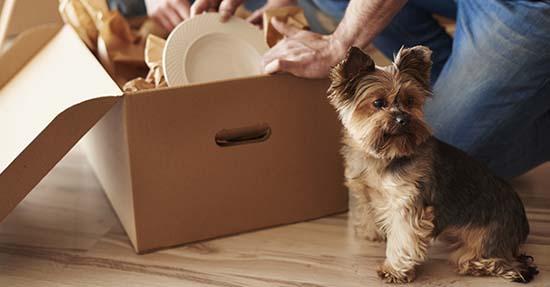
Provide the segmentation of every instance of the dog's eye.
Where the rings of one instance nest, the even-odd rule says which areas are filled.
[[[378,99],[373,102],[373,106],[377,108],[378,109],[380,109],[386,106],[386,101],[383,99]]]
[[[414,98],[411,96],[410,95],[407,99],[407,106],[412,106],[414,103]]]

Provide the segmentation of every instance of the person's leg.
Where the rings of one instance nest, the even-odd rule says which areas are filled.
[[[392,59],[394,54],[403,46],[408,47],[419,45],[423,45],[428,47],[433,51],[432,58],[433,64],[431,76],[432,84],[436,81],[443,67],[450,55],[452,50],[452,39],[433,17],[433,14],[438,14],[450,18],[455,18],[457,9],[455,1],[451,0],[410,0],[403,8],[393,19],[391,23],[377,36],[374,42],[375,47],[382,51],[388,59]]]
[[[493,170],[502,176],[509,178],[517,176],[522,174],[538,165],[550,160],[550,110],[538,118],[530,125],[524,129],[519,130],[516,135],[511,137],[510,140],[503,141],[498,144],[506,148],[501,152],[495,152],[492,145],[488,144],[480,148],[476,153],[481,160],[485,160]],[[550,89],[546,89],[546,95],[550,97]]]
[[[549,159],[550,133],[550,49],[550,2],[510,1],[489,1],[459,0],[456,30],[452,53],[434,87],[434,97],[426,103],[426,118],[437,137],[465,151],[488,164],[493,171],[502,176],[509,177],[517,176],[538,164]]]

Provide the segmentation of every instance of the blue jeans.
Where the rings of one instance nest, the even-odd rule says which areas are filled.
[[[426,118],[436,137],[461,149],[485,163],[498,175],[508,178],[519,175],[541,163],[550,160],[550,1],[461,0],[410,0],[395,17],[390,24],[373,42],[389,59],[401,46],[426,45],[433,50],[433,61],[432,80],[434,96],[425,106]],[[454,38],[450,37],[431,15],[439,14],[456,20],[456,30]],[[341,2],[335,0],[323,2]]]

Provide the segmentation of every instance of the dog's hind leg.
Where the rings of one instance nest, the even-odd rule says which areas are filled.
[[[489,230],[485,228],[471,228],[463,228],[446,230],[444,236],[446,240],[450,242],[455,249],[451,256],[451,260],[457,264],[459,274],[478,276],[494,276],[499,277],[516,282],[527,283],[533,279],[538,272],[537,268],[533,263],[533,258],[526,255],[514,256],[517,252],[517,246],[512,246],[502,249],[495,249],[491,252],[488,251],[486,246],[491,235]]]

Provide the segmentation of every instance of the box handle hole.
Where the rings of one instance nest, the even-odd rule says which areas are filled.
[[[230,129],[223,129],[216,134],[215,139],[216,144],[221,147],[233,146],[238,145],[256,143],[266,141],[270,137],[271,133],[271,128],[266,124],[259,124],[255,125]]]

